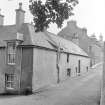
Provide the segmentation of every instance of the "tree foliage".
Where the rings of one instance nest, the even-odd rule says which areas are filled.
[[[32,12],[34,24],[35,30],[37,32],[42,31],[45,29],[43,28],[48,28],[50,23],[53,22],[51,23],[56,23],[59,29],[60,28],[61,28],[65,19],[66,21],[69,17],[70,16],[74,14],[72,12],[75,5],[79,3],[78,2],[77,0],[46,0],[44,3],[40,0],[30,0],[30,4],[29,7],[31,14]]]

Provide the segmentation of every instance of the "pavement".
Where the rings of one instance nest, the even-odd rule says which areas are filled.
[[[0,99],[0,105],[99,105],[100,101],[101,90],[101,86],[102,70],[102,64],[95,66],[94,69],[92,69],[87,73],[81,76],[74,77],[62,82],[62,83],[55,85],[52,86],[38,93],[35,93],[31,95],[25,96],[8,96],[2,97]]]

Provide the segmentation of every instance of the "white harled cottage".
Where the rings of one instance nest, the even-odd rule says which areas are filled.
[[[22,4],[20,2],[19,7],[20,8],[16,10],[16,24],[14,25],[8,25],[6,26],[2,24],[3,22],[3,17],[4,16],[0,15],[0,93],[21,93],[27,91],[33,92],[40,88],[53,84],[58,83],[63,80],[67,79],[71,77],[76,76],[79,74],[82,75],[82,74],[87,72],[90,66],[90,59],[88,56],[82,49],[72,42],[46,31],[35,33],[34,26],[30,25],[32,24],[24,23],[24,16],[25,12],[22,8]]]

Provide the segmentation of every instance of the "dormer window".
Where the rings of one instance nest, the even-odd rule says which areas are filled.
[[[22,41],[23,41],[23,34],[18,32],[17,33],[17,38],[15,39]]]
[[[16,62],[16,46],[15,42],[7,42],[7,64],[14,65]]]

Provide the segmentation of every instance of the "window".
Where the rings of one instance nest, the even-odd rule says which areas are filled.
[[[14,74],[5,74],[5,85],[6,89],[13,89],[14,87]]]
[[[78,60],[78,73],[82,72],[81,71],[81,62],[82,61]]]
[[[86,69],[88,73],[88,65],[86,68]]]
[[[76,73],[77,76],[78,74],[78,69],[79,68],[75,67]]]
[[[67,54],[67,62],[69,62],[69,54]]]
[[[7,45],[7,63],[10,64],[15,64],[15,63],[16,59],[15,61],[16,57],[16,46],[14,42],[8,42]]]
[[[76,73],[78,73],[77,68],[78,67],[75,67],[76,71]]]

